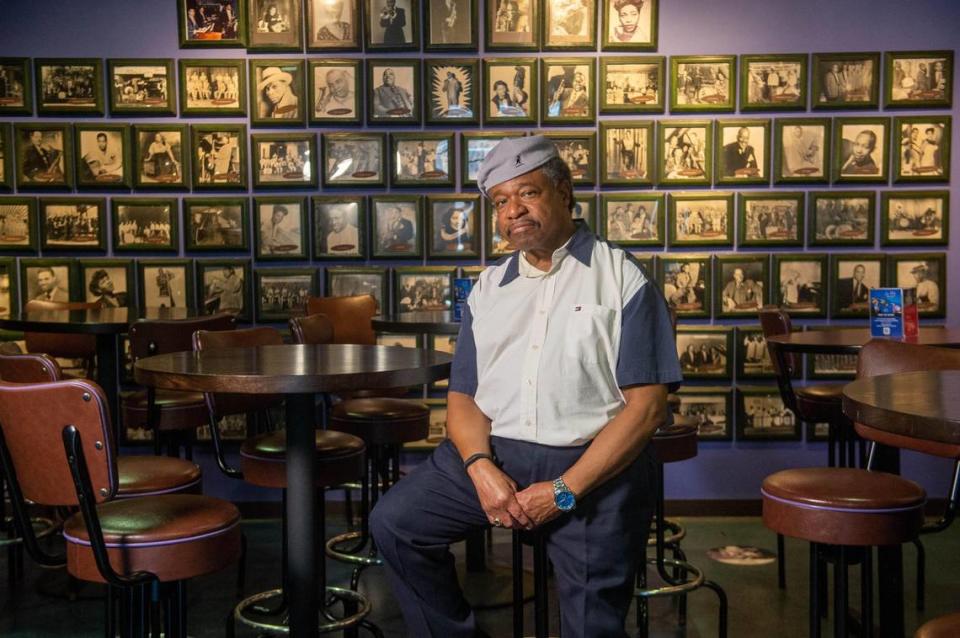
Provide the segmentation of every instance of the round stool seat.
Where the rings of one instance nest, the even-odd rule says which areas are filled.
[[[364,441],[350,434],[329,430],[315,430],[316,463],[316,483],[317,487],[327,487],[358,479],[363,474],[364,452]],[[287,488],[286,475],[286,431],[278,431],[248,438],[242,443],[240,451],[240,467],[246,481],[259,486],[283,489]]]
[[[767,477],[762,486],[764,524],[771,530],[784,535],[824,544],[863,546],[900,544],[916,537],[923,522],[923,511],[926,495],[922,487],[911,481],[895,475],[849,468],[803,468],[780,471]]]
[[[960,635],[960,613],[952,613],[937,618],[927,622],[920,627],[915,634],[913,638],[954,638]]]
[[[200,468],[192,462],[177,458],[137,455],[137,456],[117,456],[118,487],[117,498],[149,496],[179,492],[200,492],[202,474]]]
[[[394,445],[425,439],[429,432],[429,408],[421,402],[382,397],[350,399],[337,404],[331,409],[330,429],[349,433],[362,439],[369,445]]]
[[[194,392],[157,389],[155,396],[155,403],[158,409],[158,426],[161,431],[191,429],[208,424],[209,416],[203,393]],[[123,423],[128,427],[146,427],[148,420],[148,399],[146,391],[134,391],[121,394],[121,408]]]
[[[234,505],[220,499],[197,495],[176,494],[110,501],[97,506],[100,521],[111,565],[119,574],[131,574],[138,571],[146,571],[156,575],[162,583],[183,580],[218,571],[239,558],[241,545],[240,513]],[[67,567],[70,574],[81,580],[104,583],[96,565],[87,530],[81,514],[77,512],[64,523],[63,532],[67,548]]]
[[[658,428],[650,442],[657,459],[662,463],[671,463],[689,459],[697,456],[697,438],[698,428],[694,425],[685,424],[681,425],[674,425]]]
[[[806,421],[829,422],[836,420],[842,409],[842,394],[843,384],[816,384],[804,386],[794,386],[794,390],[798,404],[798,409]]]

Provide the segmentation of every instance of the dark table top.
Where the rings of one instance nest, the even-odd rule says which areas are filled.
[[[953,444],[960,444],[960,370],[928,371],[902,373],[858,379],[846,385],[843,390],[843,411],[850,419],[882,430],[907,436]]]
[[[869,328],[830,328],[830,329],[791,333],[768,338],[767,340],[783,345],[783,349],[791,352],[819,354],[857,354],[862,346],[872,339]],[[960,347],[960,327],[921,327],[918,338],[900,340],[907,343],[914,343],[918,345]]]
[[[372,323],[374,330],[384,332],[390,332],[404,334],[459,334],[461,323],[453,320],[453,311],[418,311],[391,315],[373,316]]]
[[[193,318],[199,315],[196,311],[184,308],[150,308],[142,311],[136,308],[99,308],[83,310],[48,310],[12,313],[7,317],[0,318],[0,328],[36,332],[76,333],[91,334],[117,334],[126,332],[130,324],[141,318],[150,319],[175,320]]]
[[[299,394],[399,387],[428,383],[449,376],[452,357],[446,353],[404,347],[337,344],[323,345],[280,345],[245,348],[218,349],[201,352],[179,352],[144,358],[136,362],[134,376],[137,383],[168,389],[256,394]]]

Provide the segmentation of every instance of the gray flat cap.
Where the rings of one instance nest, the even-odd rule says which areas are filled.
[[[540,135],[518,138],[504,138],[487,154],[477,174],[478,187],[485,197],[489,197],[489,190],[495,186],[532,171],[542,166],[552,159],[559,157],[555,144],[549,138]]]

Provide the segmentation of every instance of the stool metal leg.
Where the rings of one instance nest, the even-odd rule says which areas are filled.
[[[820,604],[821,600],[820,593],[820,571],[822,567],[818,553],[818,544],[811,542],[809,550],[810,554],[809,561],[809,624],[809,634],[810,638],[820,638],[820,627],[821,617]]]
[[[549,632],[548,599],[548,563],[546,543],[542,536],[538,535],[534,544],[535,580],[535,638],[548,638]]]
[[[861,577],[861,628],[860,635],[865,637],[872,638],[873,634],[873,580],[872,547],[864,547],[860,569]]]
[[[728,601],[724,590],[716,583],[709,580],[705,580],[703,586],[712,590],[717,594],[719,601],[718,624],[718,634],[719,638],[727,638],[728,616]]]
[[[925,548],[920,539],[916,539],[912,542],[916,548],[917,552],[916,587],[916,610],[923,611],[925,607]]]
[[[781,590],[786,588],[785,559],[785,545],[784,536],[781,534],[777,534],[777,562],[778,586]]]
[[[847,550],[845,546],[838,546],[837,551],[837,558],[834,567],[834,622],[836,638],[846,638],[848,625],[848,589],[847,566]]]
[[[523,548],[519,533],[515,531],[512,534],[512,567],[513,589],[513,634],[514,638],[523,638],[524,614],[523,601],[524,597],[523,584]]]

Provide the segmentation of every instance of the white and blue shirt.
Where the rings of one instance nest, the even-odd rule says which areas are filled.
[[[549,273],[535,269],[518,251],[484,271],[473,289],[465,307],[448,389],[472,396],[481,411],[491,419],[491,435],[555,446],[585,445],[626,405],[621,388],[637,385],[666,383],[673,392],[682,380],[668,307],[659,289],[631,254],[595,236],[587,227],[580,227],[566,244],[554,252]]]

